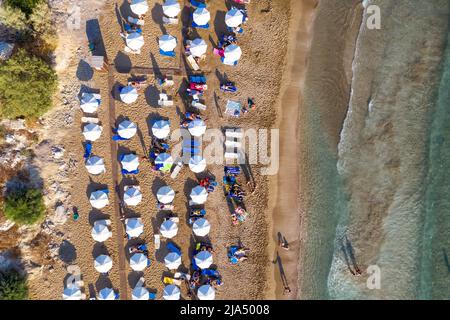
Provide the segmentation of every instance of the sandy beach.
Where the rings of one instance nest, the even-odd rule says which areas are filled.
[[[120,84],[124,84],[130,79],[130,66],[158,70],[169,68],[185,70],[187,66],[180,57],[182,40],[181,25],[162,27],[161,22],[161,6],[159,1],[148,1],[151,12],[147,17],[143,30],[146,45],[140,55],[128,55],[123,52],[124,43],[119,34],[118,12],[126,18],[129,8],[125,4],[108,1],[103,8],[98,23],[111,67],[110,74],[94,73],[92,78],[82,79],[81,84],[102,93],[102,104],[97,115],[103,127],[102,137],[93,143],[93,153],[105,159],[107,173],[97,176],[89,176],[84,167],[81,128],[81,111],[75,113],[74,124],[62,142],[69,156],[73,157],[75,163],[70,177],[72,205],[77,207],[81,218],[77,221],[68,221],[64,227],[67,239],[77,256],[70,263],[80,267],[87,297],[94,296],[102,287],[109,286],[121,291],[122,298],[131,299],[131,291],[140,276],[145,276],[145,286],[157,295],[157,300],[162,298],[163,276],[169,274],[162,261],[167,252],[163,248],[155,252],[153,238],[164,216],[156,210],[156,190],[165,183],[176,191],[175,212],[180,219],[179,230],[173,242],[181,248],[183,264],[180,271],[188,271],[193,240],[191,228],[187,222],[187,204],[189,191],[205,173],[196,175],[185,166],[176,180],[152,171],[148,162],[140,163],[140,173],[132,180],[112,175],[115,150],[111,143],[111,117],[118,119],[126,117],[138,124],[139,134],[130,141],[120,141],[118,149],[119,154],[130,151],[136,152],[140,156],[144,156],[150,142],[150,120],[161,117],[170,120],[172,129],[176,128],[180,120],[180,114],[185,112],[184,93],[179,89],[184,77],[174,75],[175,85],[173,91],[167,92],[174,97],[175,107],[159,108],[156,103],[158,94],[153,73],[146,74],[148,85],[135,103],[127,106],[110,95],[111,89]],[[244,54],[236,67],[225,66],[210,52],[224,28],[223,19],[228,6],[224,3],[214,2],[208,8],[212,17],[210,30],[199,30],[191,36],[201,36],[209,44],[207,59],[200,64],[208,80],[208,88],[205,99],[208,109],[203,113],[208,127],[221,129],[228,126],[245,128],[271,128],[276,126],[277,117],[276,104],[279,94],[287,47],[287,28],[290,12],[289,3],[284,1],[261,1],[248,6],[249,20],[238,40]],[[215,249],[214,262],[225,284],[218,289],[216,299],[263,299],[268,289],[267,274],[272,261],[267,248],[269,240],[269,178],[261,174],[260,170],[263,165],[245,166],[241,179],[244,186],[248,181],[257,186],[253,192],[247,186],[245,202],[250,217],[240,226],[232,226],[228,205],[221,186],[209,196],[205,208],[212,227],[209,237]],[[127,261],[124,268],[120,268],[120,250],[126,252],[127,248],[118,246],[116,238],[123,227],[116,218],[117,200],[114,196],[114,179],[119,182],[119,190],[126,184],[139,184],[143,192],[143,201],[136,207],[125,209],[126,217],[142,217],[145,230],[142,240],[148,243],[152,265],[142,273],[132,272]],[[66,275],[67,262],[62,262],[42,278],[33,280],[31,291],[34,299],[60,299]],[[232,98],[244,102],[250,97],[254,97],[258,110],[235,119],[223,115],[226,100]],[[90,234],[93,221],[102,217],[111,218],[113,237],[103,245],[95,243]],[[159,56],[157,40],[164,30],[178,38],[177,59]],[[228,263],[226,247],[237,244],[239,240],[250,249],[249,259],[244,263],[233,266]],[[108,187],[110,191],[110,204],[100,211],[92,209],[88,201],[88,194],[97,187]],[[110,254],[113,260],[113,267],[108,277],[100,276],[94,268],[94,257],[101,253]],[[219,80],[225,76],[238,84],[239,92],[233,96],[219,92]],[[223,166],[209,165],[208,172],[221,182],[223,174]],[[72,65],[78,65],[77,74],[85,75],[79,61],[71,61]],[[96,26],[96,21],[88,21],[86,26]],[[182,287],[182,297],[186,299],[186,290]],[[187,14],[184,10],[182,18],[184,24]]]
[[[297,13],[291,16],[285,69],[283,77],[280,102],[278,108],[278,115],[276,127],[280,128],[280,171],[271,181],[271,191],[274,195],[271,199],[272,216],[271,235],[271,241],[269,245],[269,251],[272,255],[274,263],[270,269],[269,279],[273,283],[267,297],[273,299],[298,299],[297,281],[299,272],[299,258],[301,235],[300,219],[304,214],[302,194],[299,189],[298,180],[300,175],[299,166],[299,129],[298,124],[299,112],[302,108],[304,78],[306,69],[307,57],[313,32],[312,27],[317,1],[313,0],[305,1],[291,1],[291,11]],[[286,238],[289,244],[289,252],[279,247],[279,235]],[[291,290],[291,294],[283,294],[286,285]]]

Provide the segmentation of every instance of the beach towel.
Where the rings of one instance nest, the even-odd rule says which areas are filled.
[[[200,76],[196,75],[192,75],[190,76],[189,77],[189,81],[194,83],[198,83],[205,84],[207,81],[206,77],[201,75]]]
[[[163,51],[161,48],[159,51],[161,55],[171,57],[175,57],[176,55],[175,51]]]
[[[206,276],[217,277],[215,278],[220,277],[220,275],[218,271],[217,270],[209,269],[203,269],[201,272],[202,275]]]
[[[195,261],[195,258],[192,258],[191,260],[192,268],[195,272],[196,271],[200,270],[200,269],[197,265]]]
[[[142,32],[143,31],[139,28],[136,28],[134,31],[132,27],[130,27],[132,26],[128,24],[124,24],[124,28],[127,33],[130,33],[135,32],[141,34]]]
[[[190,0],[191,5],[199,8],[205,8],[207,7],[206,3],[201,2],[196,0]]]
[[[224,166],[224,173],[226,174],[230,174],[237,175],[241,173],[241,168],[238,166]]]
[[[151,300],[155,300],[156,298],[156,293],[149,293],[149,299]]]
[[[182,254],[180,249],[174,244],[170,242],[166,244],[166,247],[170,252],[174,252],[181,256],[181,254]]]
[[[139,172],[139,170],[137,169],[133,171],[128,171],[124,169],[121,170],[122,174],[138,174]]]
[[[84,158],[87,159],[91,156],[92,152],[92,143],[90,142],[86,142],[85,147],[85,151]]]

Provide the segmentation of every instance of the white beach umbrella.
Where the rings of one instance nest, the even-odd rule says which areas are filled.
[[[119,136],[125,139],[129,139],[135,135],[137,131],[137,127],[136,124],[128,120],[123,120],[118,126],[117,133]]]
[[[100,220],[102,221],[95,222],[91,232],[91,234],[94,240],[98,242],[103,242],[110,238],[112,235],[112,233],[104,222],[104,220]]]
[[[175,193],[173,189],[168,186],[164,186],[160,188],[159,188],[157,192],[157,197],[158,201],[164,204],[168,204],[172,202],[175,196]]]
[[[130,258],[130,267],[135,271],[142,271],[147,267],[148,259],[144,254],[140,253],[134,253]]]
[[[202,186],[198,185],[191,190],[190,196],[192,201],[197,204],[202,204],[206,202],[208,194],[207,189]]]
[[[164,300],[179,300],[180,298],[180,289],[175,285],[168,285],[164,288],[163,295]]]
[[[166,0],[164,4],[163,5],[163,11],[165,15],[169,17],[174,18],[179,14],[181,10],[180,5],[178,2],[178,0]]]
[[[143,233],[143,226],[141,218],[130,218],[125,221],[126,225],[126,233],[131,237],[139,237],[139,235]]]
[[[172,238],[177,235],[178,229],[178,227],[176,223],[171,220],[166,220],[161,224],[160,229],[161,235],[165,237],[166,238]]]
[[[135,287],[132,292],[132,300],[149,300],[150,297],[149,294],[148,290],[146,288],[142,287],[138,286],[140,287]]]
[[[157,120],[152,126],[152,132],[155,137],[159,139],[164,139],[169,136],[170,132],[170,122],[166,120]]]
[[[202,218],[198,218],[193,224],[193,231],[195,235],[200,236],[205,236],[208,234],[209,234],[211,226],[207,219]]]
[[[203,285],[198,288],[197,295],[200,300],[214,300],[215,298],[215,291],[213,287],[209,285]]]
[[[83,134],[86,140],[93,141],[98,140],[96,139],[100,138],[102,131],[102,127],[97,124],[93,123],[87,123],[83,128]]]
[[[206,159],[198,155],[194,155],[189,161],[189,168],[195,173],[199,173],[204,171],[206,167]]]
[[[192,39],[189,50],[192,55],[197,57],[201,57],[203,55],[207,52],[207,44],[204,40],[200,38],[197,38],[193,40]]]
[[[108,195],[104,190],[98,190],[91,193],[89,201],[94,208],[100,209],[104,207],[109,204]]]
[[[66,300],[81,300],[82,298],[82,294],[80,288],[77,286],[72,286],[64,289],[63,294],[63,299]]]
[[[181,257],[178,253],[174,252],[171,252],[167,254],[164,259],[165,265],[168,269],[172,270],[176,270],[181,264]]]
[[[198,267],[202,269],[206,269],[210,267],[213,262],[213,258],[211,253],[208,251],[205,250],[201,251],[195,255],[195,262]]]
[[[234,7],[232,9],[228,11],[225,17],[225,22],[228,27],[233,27],[231,28],[237,27],[243,23],[244,17],[242,11]]]
[[[128,34],[126,37],[126,45],[131,49],[136,51],[141,49],[144,44],[144,38],[141,34],[137,32],[135,32]]]
[[[142,194],[139,188],[133,187],[127,187],[125,188],[124,197],[124,202],[129,206],[135,206],[139,204],[142,200]]]
[[[167,34],[160,36],[159,39],[159,45],[160,49],[164,51],[169,52],[174,50],[177,44],[177,42],[176,38],[171,35]]]
[[[206,125],[203,120],[199,119],[195,119],[188,123],[188,129],[191,135],[197,137],[198,137],[204,134],[206,130]]]
[[[102,289],[98,292],[98,300],[115,300],[115,293],[113,289],[111,288],[106,287]]]
[[[148,5],[146,0],[131,0],[130,7],[132,12],[136,14],[136,15],[140,15],[145,14],[148,10]]]
[[[90,174],[97,175],[105,172],[106,171],[104,163],[102,158],[95,156],[93,156],[88,159],[87,160],[85,164],[87,170]]]
[[[158,165],[163,165],[161,166],[165,169],[170,168],[173,164],[173,158],[167,153],[160,153],[155,160],[155,164]]]
[[[136,101],[138,97],[138,94],[137,89],[132,86],[125,86],[127,87],[123,87],[120,92],[120,97],[123,102],[127,104],[128,104],[132,103]]]
[[[242,54],[242,51],[240,47],[234,44],[230,44],[232,45],[227,46],[224,51],[224,59],[226,59],[228,61],[233,61],[231,62],[237,61],[239,60]]]
[[[92,113],[96,112],[99,106],[99,102],[98,95],[90,93],[83,93],[81,98],[80,105],[81,109],[86,113]]]
[[[101,273],[107,273],[112,267],[112,260],[110,256],[106,255],[100,255],[95,259],[94,266],[97,271]]]
[[[193,20],[197,25],[201,25],[202,26],[207,24],[210,20],[211,16],[210,17],[210,12],[205,8],[198,8],[194,11],[193,16]]]
[[[121,164],[122,164],[122,168],[129,172],[137,170],[139,165],[139,160],[137,155],[133,154],[126,154],[122,157]]]

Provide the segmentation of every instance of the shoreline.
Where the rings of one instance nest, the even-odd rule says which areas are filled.
[[[304,214],[300,189],[297,180],[300,175],[298,159],[299,150],[298,129],[298,116],[301,109],[303,88],[306,72],[307,59],[313,34],[313,23],[318,2],[314,0],[305,0],[299,1],[291,0],[290,5],[291,14],[288,35],[289,39],[286,57],[285,71],[280,92],[280,101],[277,107],[278,116],[276,126],[280,130],[280,134],[283,138],[280,142],[280,169],[279,174],[270,178],[270,188],[273,192],[273,196],[269,198],[270,238],[268,248],[271,263],[269,268],[268,283],[269,288],[267,295],[267,299],[298,299],[297,279],[300,272],[299,267],[299,247],[302,237],[300,224],[301,218]],[[287,239],[290,251],[278,250],[278,232]],[[283,294],[284,287],[280,275],[280,266],[286,276],[291,293],[287,296]],[[289,192],[281,192],[286,185],[290,186]],[[294,16],[294,12],[301,12],[300,16]],[[297,156],[292,158],[294,151]],[[291,214],[297,212],[296,216]],[[277,251],[279,256],[277,260]]]

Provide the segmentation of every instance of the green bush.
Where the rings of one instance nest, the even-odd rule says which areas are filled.
[[[29,29],[26,17],[24,13],[19,9],[14,8],[5,6],[1,6],[0,9],[0,19],[1,23],[10,29],[15,30],[20,33],[24,33]]]
[[[45,213],[45,207],[41,190],[37,189],[19,189],[17,190],[12,190],[7,193],[4,202],[4,215],[9,219],[21,225],[30,225],[42,219]]]
[[[0,272],[0,300],[23,300],[28,299],[28,290],[25,278],[15,271],[10,271],[6,272]]]
[[[25,14],[28,16],[31,14],[36,5],[42,2],[44,0],[4,0],[5,4],[7,7],[19,9]]]
[[[52,98],[57,86],[57,77],[55,72],[48,64],[38,57],[28,54],[24,49],[19,49],[13,56],[0,66],[0,118],[16,118],[20,117],[31,118],[36,118],[42,115],[52,107]]]

